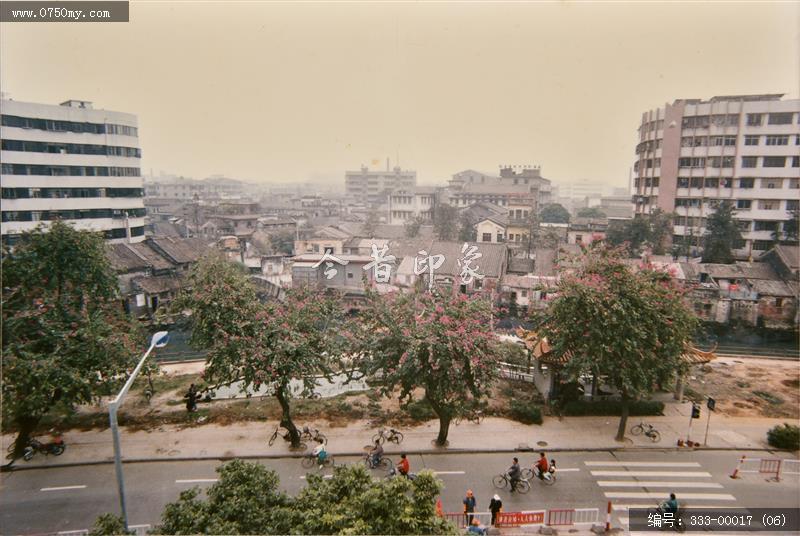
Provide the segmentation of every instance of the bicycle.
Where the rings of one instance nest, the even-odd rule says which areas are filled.
[[[656,430],[652,424],[647,424],[641,421],[640,423],[631,427],[630,432],[632,435],[637,436],[643,434],[654,442],[659,442],[661,438],[660,433]]]
[[[321,440],[326,446],[328,442],[327,437],[316,429],[310,429],[306,424],[301,431],[301,440],[307,440],[315,443],[317,439]]]
[[[278,425],[268,441],[268,446],[273,446],[280,432],[281,428],[285,429],[282,425]],[[290,433],[287,429],[285,434],[280,434],[282,438],[286,441],[291,441],[291,437]]]
[[[149,405],[154,394],[155,389],[153,384],[151,375],[149,373],[147,376],[147,385],[144,390],[143,394],[146,401],[148,405]]]
[[[383,445],[386,441],[394,443],[399,445],[403,440],[403,434],[395,429],[390,428],[388,434],[385,429],[381,428],[378,433],[373,436],[372,441],[373,444],[378,441]]]
[[[374,462],[373,454],[367,453],[364,459],[365,465],[370,469],[380,469],[388,471],[393,469],[393,463],[387,456],[383,456],[379,459],[377,463]]]
[[[549,471],[546,472],[543,477],[540,477],[540,472],[539,468],[534,466],[534,468],[526,468],[522,469],[522,478],[528,481],[533,480],[534,478],[538,479],[545,485],[553,485],[556,481],[556,473]]]
[[[481,410],[473,410],[462,414],[456,417],[455,421],[455,425],[458,425],[464,420],[474,424],[480,424],[484,417],[484,412]]]
[[[313,454],[308,455],[303,457],[301,461],[301,465],[305,468],[311,468],[316,465],[321,465],[324,467],[333,467],[335,463],[333,456],[327,455],[325,459],[320,463],[317,455]]]
[[[511,480],[507,473],[501,473],[493,478],[493,485],[499,489],[511,488]],[[523,478],[516,482],[515,490],[523,494],[530,492],[530,483],[527,479]]]

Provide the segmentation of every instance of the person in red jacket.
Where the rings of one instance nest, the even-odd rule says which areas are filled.
[[[549,464],[545,453],[540,451],[540,457],[536,464],[538,471],[538,475],[537,475],[540,479],[544,479],[545,474],[549,471]]]
[[[397,465],[398,472],[402,475],[408,477],[410,470],[410,464],[405,453],[402,453],[400,462]]]

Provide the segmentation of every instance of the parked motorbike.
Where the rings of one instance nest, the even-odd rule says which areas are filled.
[[[53,438],[53,441],[44,443],[32,437],[23,452],[23,458],[27,461],[31,460],[36,453],[41,453],[47,455],[54,454],[52,455],[59,456],[65,451],[66,446],[61,436],[59,434]]]

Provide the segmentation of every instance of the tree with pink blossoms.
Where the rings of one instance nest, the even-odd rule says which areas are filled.
[[[260,302],[253,285],[241,267],[220,257],[213,257],[200,261],[191,275],[191,290],[179,302],[180,307],[191,310],[192,344],[209,349],[204,378],[210,386],[242,382],[242,389],[251,392],[268,385],[282,409],[281,425],[289,431],[293,448],[300,446],[300,434],[291,417],[292,380],[302,382],[301,397],[312,393],[319,375],[328,378],[344,368],[338,357],[343,355],[349,331],[345,328],[346,316],[338,295],[325,293],[305,287],[288,290],[284,299]]]
[[[680,366],[680,358],[697,326],[697,319],[684,298],[684,293],[669,273],[644,265],[632,269],[623,262],[620,250],[600,246],[586,251],[560,279],[557,297],[550,305],[539,328],[539,335],[547,338],[555,355],[572,354],[564,371],[575,380],[587,373],[602,378],[619,392],[622,400],[622,412],[616,440],[623,441],[629,409],[629,402],[651,394],[655,385],[673,377]]]
[[[451,420],[484,397],[495,376],[497,367],[497,342],[492,329],[492,306],[485,298],[471,297],[449,290],[429,292],[395,293],[381,296],[373,292],[368,292],[368,306],[362,313],[359,340],[363,347],[362,355],[366,356],[362,367],[369,373],[379,374],[383,381],[380,391],[386,396],[391,396],[399,388],[401,402],[412,401],[415,389],[423,389],[425,398],[439,419],[439,432],[435,443],[440,446],[446,445]]]

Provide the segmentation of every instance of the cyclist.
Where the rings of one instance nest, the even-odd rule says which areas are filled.
[[[401,453],[401,459],[397,465],[397,469],[399,473],[407,478],[409,477],[410,469],[410,464],[405,453]]]
[[[323,442],[320,438],[316,438],[317,445],[312,452],[312,455],[316,457],[320,469],[323,469],[324,463],[327,457],[327,453]]]
[[[544,452],[540,452],[540,456],[539,460],[535,463],[536,472],[538,477],[543,480],[547,471],[549,470],[549,466],[548,461]]]
[[[516,487],[517,483],[521,480],[521,470],[518,458],[514,456],[513,461],[511,466],[507,472],[510,479],[511,491],[512,492],[516,491]]]
[[[675,493],[670,493],[670,498],[661,505],[661,507],[665,512],[670,513],[675,517],[677,517],[678,508],[678,504]]]
[[[383,446],[381,445],[380,440],[376,440],[374,445],[370,452],[371,459],[371,463],[373,467],[377,467],[383,456],[384,452]]]

